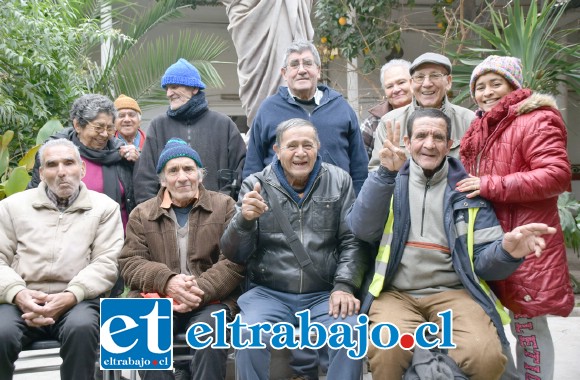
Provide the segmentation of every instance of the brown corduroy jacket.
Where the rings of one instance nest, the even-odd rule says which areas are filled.
[[[170,216],[168,209],[161,207],[165,190],[162,186],[156,197],[137,206],[131,214],[127,226],[125,243],[119,261],[122,275],[126,285],[130,287],[129,297],[140,297],[139,292],[163,294],[167,284],[171,277],[180,273],[180,264],[177,237],[177,225]],[[200,184],[200,194],[189,215],[188,265],[190,270],[196,277],[197,284],[205,293],[200,307],[217,301],[228,305],[233,314],[237,309],[236,302],[239,286],[244,277],[245,267],[231,262],[220,253],[219,241],[222,234],[235,212],[235,203],[233,199],[223,194],[207,190]]]

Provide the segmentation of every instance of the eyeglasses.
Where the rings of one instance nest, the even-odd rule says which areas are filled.
[[[92,130],[92,131],[99,135],[106,131],[108,135],[114,135],[115,131],[116,131],[114,125],[109,125],[97,124],[89,121],[87,125],[88,127],[89,125]]]
[[[314,61],[307,59],[306,59],[301,62],[298,59],[288,62],[287,68],[288,67],[293,70],[298,70],[301,64],[304,69],[308,70],[314,67],[315,65]]]
[[[428,78],[430,82],[436,82],[447,76],[448,74],[439,73],[436,73],[427,75],[422,74],[414,75],[411,77],[414,82],[418,84],[422,84],[425,80],[427,78]]]

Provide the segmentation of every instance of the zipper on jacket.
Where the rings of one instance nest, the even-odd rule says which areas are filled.
[[[422,211],[421,230],[421,235],[423,238],[424,224],[425,209],[426,199],[427,193],[430,187],[430,184],[431,178],[429,178],[426,183],[425,188],[423,201],[422,206]]]
[[[302,216],[303,216],[301,207],[299,207],[299,216],[300,236],[300,241],[303,242],[303,228],[302,223],[303,219]],[[302,294],[303,290],[303,278],[304,272],[301,266],[300,269],[300,284],[299,288],[300,290],[300,294]]]

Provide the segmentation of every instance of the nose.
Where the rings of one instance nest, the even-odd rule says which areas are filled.
[[[484,96],[489,96],[493,94],[493,88],[490,86],[486,86],[484,89]]]
[[[57,175],[60,177],[62,177],[66,175],[66,168],[64,164],[60,163],[59,163],[57,171]]]
[[[428,136],[425,140],[424,143],[424,145],[427,149],[431,149],[435,147],[435,141],[433,137],[432,136]]]
[[[169,97],[173,95],[173,89],[169,87],[167,87],[166,92],[166,96]]]

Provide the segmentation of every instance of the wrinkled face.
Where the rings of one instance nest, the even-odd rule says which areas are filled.
[[[45,149],[41,158],[42,165],[39,170],[40,176],[47,186],[58,198],[67,199],[78,190],[81,180],[85,174],[85,163],[82,161],[77,161],[77,157],[73,148],[64,146],[52,146]]]
[[[198,93],[199,89],[193,87],[181,85],[171,84],[166,85],[166,95],[169,101],[171,110],[175,110],[182,106],[189,101],[192,97]]]
[[[115,126],[120,135],[126,139],[132,140],[136,135],[138,129],[140,125],[140,117],[139,113],[132,109],[119,109],[117,118],[115,121]]]
[[[282,75],[286,81],[289,88],[294,95],[299,98],[304,100],[308,100],[313,98],[316,91],[318,79],[320,78],[321,68],[314,62],[314,57],[311,51],[307,49],[302,52],[290,54],[286,63],[286,67],[282,68],[281,71]]]
[[[489,72],[479,77],[476,82],[474,96],[476,102],[480,109],[486,112],[490,110],[506,95],[514,90],[507,80],[502,76],[498,74]]]
[[[78,121],[73,122],[74,127],[78,135],[80,142],[87,147],[96,150],[100,150],[106,147],[107,141],[115,134],[115,126],[113,122],[113,116],[101,111],[94,120],[87,122],[89,123],[82,128],[78,122]]]
[[[440,118],[422,117],[415,120],[413,126],[413,132],[411,137],[404,136],[404,141],[407,149],[410,153],[412,158],[423,170],[426,176],[429,177],[433,175],[435,171],[443,161],[450,150],[453,142],[452,140],[447,140],[447,126],[445,120]]]
[[[399,108],[408,104],[411,102],[412,98],[411,86],[409,70],[401,66],[397,66],[387,69],[384,74],[384,82],[383,82],[386,98],[393,108]]]
[[[180,207],[184,207],[191,203],[194,199],[198,197],[199,192],[200,176],[199,170],[195,161],[188,157],[179,157],[169,160],[166,164],[163,170],[164,178],[161,182],[161,185],[167,188],[171,196],[173,203]]]
[[[431,63],[426,63],[418,67],[419,68],[412,74],[412,82],[411,86],[413,94],[419,105],[425,108],[440,108],[447,92],[451,89],[452,77],[446,71],[445,67]]]
[[[319,147],[316,137],[315,130],[309,126],[304,126],[300,127],[295,127],[288,130],[283,133],[280,146],[274,144],[274,150],[284,170],[286,178],[291,186],[298,188],[305,186],[309,176],[315,164]]]

